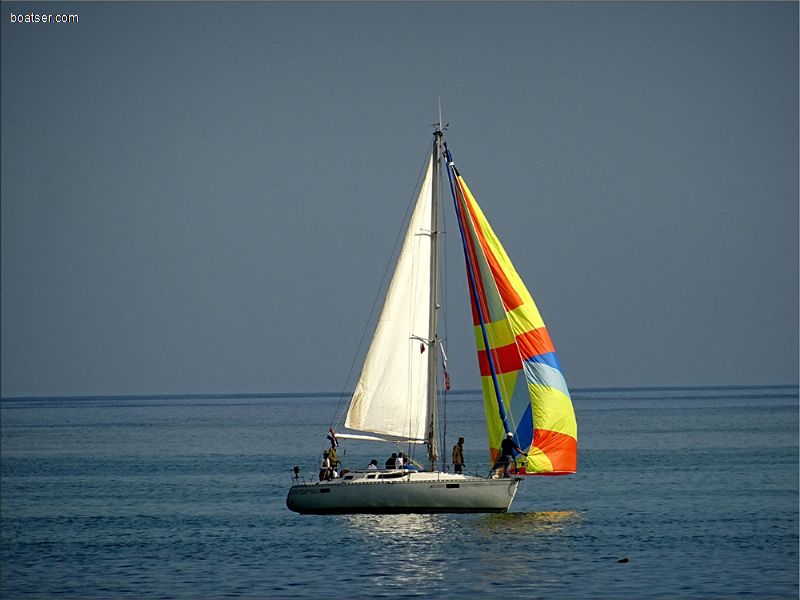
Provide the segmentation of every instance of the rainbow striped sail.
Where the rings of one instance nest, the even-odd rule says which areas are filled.
[[[500,445],[507,432],[513,433],[516,445],[525,452],[515,457],[515,473],[522,475],[545,474],[552,475],[575,473],[577,460],[577,425],[569,392],[549,334],[532,298],[465,182],[456,169],[449,152],[445,151],[457,217],[462,238],[470,290],[473,320],[483,392],[491,459],[494,465],[500,456]]]

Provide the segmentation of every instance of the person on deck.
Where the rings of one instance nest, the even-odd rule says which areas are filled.
[[[336,442],[332,440],[330,450],[329,448],[328,453],[331,465],[331,471],[338,471],[340,463],[337,454],[336,446]]]
[[[513,438],[513,433],[507,432],[506,437],[501,443],[501,455],[498,461],[498,466],[503,466],[503,477],[506,478],[510,477],[509,472],[510,465],[514,463],[514,451],[524,455],[523,450],[518,447]]]
[[[376,459],[372,459],[367,467],[367,470],[378,470],[378,464]]]
[[[385,466],[384,468],[388,470],[390,469],[394,469],[396,464],[397,454],[398,453],[392,453],[390,457],[385,461]]]
[[[394,467],[396,469],[402,469],[405,463],[405,461],[404,454],[401,452],[397,454],[397,455]]]
[[[407,457],[404,458],[404,463],[402,467],[404,470],[415,471],[419,471],[419,468],[411,462],[411,460]]]
[[[462,474],[462,469],[465,463],[464,462],[463,450],[464,438],[460,437],[457,443],[453,446],[452,453],[452,461],[454,468],[454,473],[458,474]]]
[[[324,451],[322,459],[320,463],[319,480],[321,481],[325,481],[330,479],[332,471],[331,462],[329,456],[329,451]]]

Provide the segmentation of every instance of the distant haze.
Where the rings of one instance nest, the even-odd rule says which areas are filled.
[[[793,2],[436,3],[2,3],[2,395],[38,395],[338,391],[342,388],[424,158],[440,96],[454,158],[534,297],[553,337],[568,381],[573,386],[695,385],[793,383],[798,379],[798,4]],[[479,387],[460,247],[451,218],[446,243],[449,365],[455,389]],[[77,13],[78,24],[11,24],[11,13]]]

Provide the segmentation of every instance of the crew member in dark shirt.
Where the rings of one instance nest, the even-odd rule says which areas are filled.
[[[392,453],[390,457],[386,460],[384,469],[395,469],[395,466],[397,457],[397,453]]]
[[[506,438],[501,441],[501,455],[498,461],[498,466],[503,466],[503,477],[506,478],[510,477],[509,472],[510,465],[514,462],[514,452],[515,450],[521,454],[524,454],[523,450],[518,447],[513,438],[513,434],[507,431]]]

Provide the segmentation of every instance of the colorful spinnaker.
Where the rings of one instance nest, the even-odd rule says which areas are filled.
[[[463,242],[486,415],[490,457],[494,464],[500,456],[500,443],[508,432],[514,433],[514,442],[526,453],[515,457],[515,473],[520,474],[567,474],[576,472],[577,454],[577,425],[569,392],[549,334],[532,298],[465,182],[456,169],[448,152],[446,152],[456,211]]]

